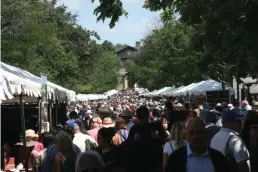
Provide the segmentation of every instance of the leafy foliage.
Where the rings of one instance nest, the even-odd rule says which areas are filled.
[[[164,25],[162,29],[157,30],[153,30],[153,33],[146,37],[143,42],[144,47],[141,47],[140,52],[135,58],[135,63],[131,62],[125,66],[128,70],[129,80],[136,82],[142,86],[147,88],[154,89],[160,88],[166,86],[176,86],[189,84],[193,82],[198,81],[203,78],[197,66],[199,58],[194,52],[192,48],[191,40],[191,36],[193,33],[193,29],[181,23],[173,22]]]
[[[96,39],[100,39],[96,32],[85,29],[77,24],[76,15],[70,13],[65,6],[56,6],[56,1],[42,1],[38,0],[34,1],[28,0],[19,1],[13,0],[6,0],[2,2],[2,60],[9,64],[20,67],[37,75],[43,73],[47,74],[49,80],[66,87],[82,93],[106,91],[115,87],[117,83],[117,70],[118,66],[117,62],[119,58],[116,54],[103,46],[96,43],[91,37],[95,37]],[[96,73],[103,75],[103,71],[108,74],[105,79],[101,78],[98,82],[94,79],[97,77]],[[91,85],[95,85],[93,88]]]
[[[258,9],[258,5],[257,1],[249,1],[235,0],[225,1],[219,0],[215,1],[195,0],[190,1],[180,0],[145,0],[143,6],[151,11],[163,10],[161,18],[167,22],[172,22],[176,13],[179,17],[180,21],[192,27],[193,31],[191,44],[195,53],[191,55],[197,54],[200,59],[198,63],[202,72],[209,74],[212,78],[217,79],[230,84],[229,82],[233,76],[238,80],[242,77],[246,77],[248,75],[258,76],[258,25],[258,17],[257,13]],[[107,16],[105,14],[106,10],[103,6],[109,6],[109,1],[100,1],[100,5],[103,8],[98,8],[98,13],[104,18],[118,18],[123,15],[122,11],[124,10],[121,5],[120,11],[109,11]],[[111,20],[110,24],[113,28],[115,20]]]

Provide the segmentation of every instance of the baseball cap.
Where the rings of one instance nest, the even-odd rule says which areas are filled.
[[[222,120],[223,124],[224,122],[228,122],[232,120],[242,120],[246,115],[248,111],[243,110],[239,109],[240,110],[230,110],[222,112]]]
[[[66,125],[70,127],[73,127],[74,129],[79,126],[78,125],[75,121],[76,120],[71,119],[69,120],[67,120],[65,124]]]

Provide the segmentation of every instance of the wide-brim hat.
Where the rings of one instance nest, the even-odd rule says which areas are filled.
[[[106,117],[108,118],[104,118],[102,122],[102,127],[107,128],[116,126],[115,125],[115,124],[110,117]]]
[[[112,115],[113,112],[112,112],[108,106],[103,106],[105,107],[101,107],[95,111],[97,112],[95,113],[99,114],[108,115]]]
[[[25,137],[34,137],[35,135],[35,131],[31,129],[29,129],[25,131]]]

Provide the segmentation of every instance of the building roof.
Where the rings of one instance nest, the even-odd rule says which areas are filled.
[[[119,53],[125,50],[125,49],[129,49],[136,50],[137,52],[138,49],[134,47],[130,46],[126,45],[128,46],[124,46],[115,48],[116,53]]]

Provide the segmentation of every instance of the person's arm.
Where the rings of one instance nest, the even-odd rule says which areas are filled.
[[[230,148],[232,151],[233,155],[238,167],[239,171],[240,172],[250,172],[250,164],[248,162],[250,158],[250,156],[247,148],[242,140],[238,137],[234,137],[231,139]]]
[[[122,142],[121,136],[117,133],[116,133],[114,137],[112,139],[114,145],[120,145]]]
[[[164,172],[167,165],[168,155],[169,154],[168,150],[169,152],[168,148],[169,150],[168,143],[169,145],[168,141],[164,146],[163,151],[163,163],[162,168],[163,166],[163,170]]]
[[[55,155],[55,156],[53,160],[53,172],[60,172],[60,164],[61,158],[59,154]]]
[[[249,163],[248,165],[247,160],[243,160],[243,161],[237,163],[238,168],[239,172],[251,172],[250,168],[249,167]]]
[[[164,170],[166,167],[168,158],[168,154],[167,153],[163,153],[163,163],[162,168],[163,166],[163,171],[166,171]]]

